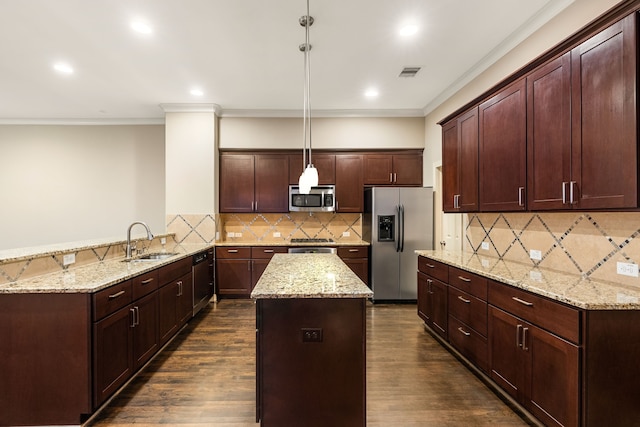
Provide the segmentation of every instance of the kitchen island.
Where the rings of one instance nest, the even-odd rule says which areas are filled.
[[[263,427],[276,426],[366,426],[366,299],[372,297],[372,292],[336,254],[275,254],[250,296],[256,300],[257,371],[256,376],[257,419]]]

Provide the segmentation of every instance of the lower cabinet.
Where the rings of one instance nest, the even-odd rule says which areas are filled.
[[[448,334],[447,321],[447,285],[444,283],[421,272],[418,272],[418,314],[432,330],[442,337],[446,339]]]
[[[193,300],[192,273],[190,272],[181,277],[162,286],[158,291],[160,308],[159,327],[160,341],[160,345],[165,344],[186,322],[191,316],[193,312],[192,302]]]
[[[369,246],[354,246],[352,247],[339,247],[337,251],[338,255],[347,266],[367,285],[369,285]]]
[[[287,253],[288,247],[283,246],[262,246],[258,247],[216,247],[216,278],[217,292],[219,296],[236,297],[246,298],[250,296],[251,292],[267,266],[272,256],[276,253]]]

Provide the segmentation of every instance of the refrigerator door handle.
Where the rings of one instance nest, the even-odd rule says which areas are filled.
[[[400,252],[400,237],[401,233],[400,212],[400,205],[396,205],[395,208],[396,217],[395,226],[396,230],[395,237],[395,246],[396,252]]]
[[[401,227],[400,244],[400,252],[404,252],[405,229],[404,212],[404,205],[400,204],[400,223]]]

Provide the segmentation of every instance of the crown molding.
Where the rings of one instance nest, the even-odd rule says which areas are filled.
[[[159,104],[160,108],[166,113],[185,113],[189,112],[194,113],[194,112],[203,113],[213,113],[218,115],[222,108],[218,104],[210,103],[193,104],[185,103],[163,103]]]
[[[112,125],[165,125],[165,119],[163,118],[115,118],[111,119],[101,118],[75,118],[53,119],[49,118],[35,119],[23,119],[17,118],[13,119],[9,118],[5,119],[0,119],[0,125],[55,125],[64,126],[62,125],[78,126],[87,125],[85,126]]]
[[[349,117],[353,118],[360,117],[364,118],[368,117],[375,118],[424,117],[425,115],[422,109],[374,110],[311,110],[311,118],[336,118]],[[226,110],[222,109],[219,115],[221,117],[271,118],[302,118],[302,110],[272,110],[232,109]]]

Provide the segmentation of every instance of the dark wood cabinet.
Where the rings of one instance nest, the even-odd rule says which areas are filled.
[[[529,210],[550,210],[563,209],[570,205],[568,184],[572,181],[571,174],[571,69],[570,52],[542,66],[527,76],[527,186],[527,200]]]
[[[547,425],[568,426],[577,426],[579,421],[579,350],[577,346],[495,307],[490,306],[489,311],[490,330],[491,378],[502,388]]]
[[[364,155],[364,185],[395,185],[422,186],[422,155],[417,154],[368,154]]]
[[[525,79],[520,79],[500,91],[479,106],[479,204],[480,211],[520,211],[526,209],[526,132],[527,128],[526,117],[526,90]]]
[[[443,126],[443,210],[447,212],[470,212],[477,211],[479,206],[478,200],[478,109],[476,106]]]
[[[259,247],[216,247],[216,275],[217,291],[220,296],[240,297],[249,297],[257,282],[266,268],[272,256],[276,253],[286,253],[289,248],[285,246],[263,246]]]
[[[319,153],[312,153],[312,161],[318,172],[319,185],[335,185],[335,154]],[[299,154],[291,154],[288,156],[289,160],[289,184],[296,185],[299,183],[299,178],[303,170],[303,157],[301,153]]]
[[[336,155],[336,192],[337,212],[346,212],[359,213],[363,212],[364,200],[363,171],[364,161],[362,155],[342,154]]]
[[[417,276],[418,314],[432,330],[446,340],[448,333],[448,316],[447,307],[448,295],[447,284],[437,278],[446,280],[442,273],[447,271],[447,266],[437,262],[419,256],[418,266],[419,270]]]
[[[263,247],[252,247],[251,250],[251,291],[254,288],[275,253],[288,253],[288,247],[280,246],[265,246]]]
[[[638,155],[636,98],[637,76],[637,45],[636,14],[631,14],[572,49],[571,53],[572,115],[572,179],[569,185],[573,203],[577,209],[630,208],[638,207]]]
[[[369,285],[369,247],[365,246],[354,246],[352,247],[339,247],[337,251],[338,255],[347,266],[367,285]]]
[[[223,153],[220,157],[220,194],[219,198],[220,212],[234,213],[267,212],[288,212],[289,159],[285,156],[276,154],[259,154],[255,155],[249,154]]]
[[[168,282],[158,290],[159,306],[159,327],[160,345],[164,344],[192,317],[193,311],[193,297],[192,274],[190,270],[188,273],[175,280]]]
[[[158,317],[159,310],[158,303],[158,295],[156,291],[136,301],[133,305],[134,313],[134,322],[135,326],[132,328],[133,336],[133,343],[132,347],[134,366],[136,370],[146,363],[156,352],[159,348]]]

